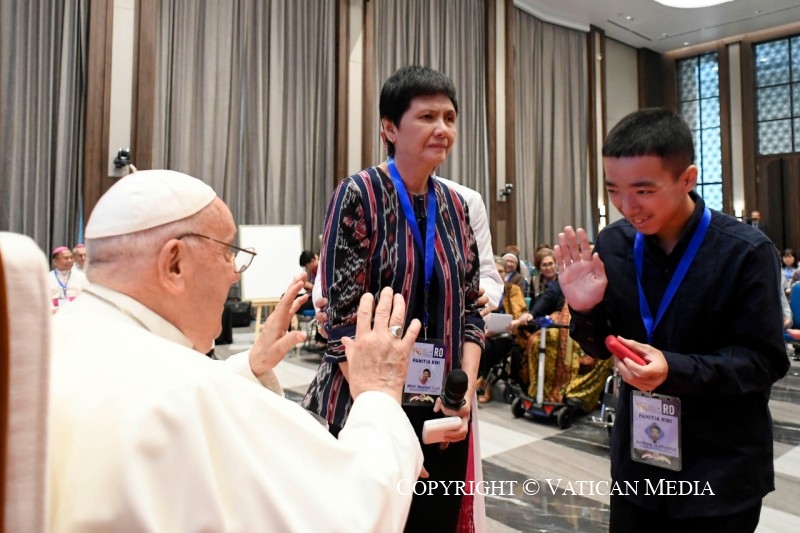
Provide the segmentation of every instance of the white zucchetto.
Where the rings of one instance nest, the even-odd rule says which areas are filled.
[[[85,238],[92,239],[129,234],[184,219],[198,212],[211,203],[217,196],[213,189],[202,181],[186,174],[169,170],[146,170],[132,173],[122,178],[100,198],[91,214],[85,230]]]

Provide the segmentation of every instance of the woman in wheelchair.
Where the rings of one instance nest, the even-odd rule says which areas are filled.
[[[478,398],[479,403],[486,403],[492,400],[492,387],[496,374],[491,371],[495,366],[502,365],[516,343],[525,347],[529,333],[525,332],[512,333],[509,328],[509,332],[494,334],[486,331],[485,349],[480,361],[477,384]],[[497,312],[511,315],[514,320],[518,319],[525,312],[527,308],[522,289],[516,284],[505,282]],[[505,270],[505,265],[502,258],[496,258],[495,263],[499,274],[503,278]]]

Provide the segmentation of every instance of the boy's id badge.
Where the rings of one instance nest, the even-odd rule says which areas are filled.
[[[682,467],[680,412],[680,399],[672,396],[644,393],[638,390],[632,392],[631,457],[634,461],[672,470],[680,471]]]
[[[433,407],[436,397],[442,393],[445,376],[445,344],[438,340],[423,342],[415,342],[411,351],[406,379],[404,387],[403,405],[422,405],[429,404]]]

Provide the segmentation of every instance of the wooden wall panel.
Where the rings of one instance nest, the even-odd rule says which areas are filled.
[[[730,72],[728,48],[725,44],[719,43],[717,51],[718,55],[718,61],[720,117],[721,155],[723,199],[722,210],[729,214],[734,215],[733,200],[733,175],[731,123],[731,113]]]
[[[152,151],[155,119],[152,112],[155,106],[155,54],[156,26],[154,22],[158,14],[157,0],[138,0],[135,17],[136,23],[135,33],[136,39],[133,63],[133,88],[131,146],[131,152],[132,160],[139,169],[151,169],[153,157]]]
[[[800,247],[800,218],[798,212],[796,199],[800,197],[800,154],[793,153],[757,157],[757,164],[758,179],[757,184],[757,194],[759,202],[745,212],[745,216],[749,216],[751,210],[757,210],[761,211],[761,218],[767,229],[766,233],[780,249],[791,248],[797,251]]]
[[[375,99],[375,81],[375,69],[374,52],[375,48],[374,21],[374,2],[366,1],[364,5],[363,37],[364,49],[363,66],[363,80],[362,133],[361,168],[366,168],[375,164],[372,153],[372,149],[375,137],[379,135],[378,124],[380,119],[377,109],[378,103]]]
[[[348,149],[348,93],[349,63],[348,51],[349,35],[349,0],[338,0],[336,6],[336,30],[337,36],[335,56],[336,67],[335,72],[335,83],[336,89],[334,119],[335,123],[334,144],[334,169],[333,176],[329,177],[334,188],[340,179],[348,175],[347,161]]]
[[[748,217],[751,210],[758,209],[759,202],[758,187],[758,172],[756,159],[757,145],[755,117],[756,111],[754,67],[752,42],[748,40],[742,40],[740,48],[741,93],[742,105],[741,113],[742,119],[742,138],[743,152],[742,156],[744,179],[744,196],[745,202],[744,213]]]
[[[637,49],[637,70],[639,93],[639,108],[660,107],[671,107],[674,109],[674,99],[672,106],[670,106],[667,75],[668,70],[665,67],[665,59],[658,53],[646,48]]]
[[[484,54],[486,58],[485,77],[485,102],[487,113],[487,136],[489,184],[487,193],[484,197],[484,202],[488,204],[490,232],[492,236],[492,243],[493,249],[496,254],[499,246],[498,234],[499,236],[498,218],[505,215],[500,213],[501,208],[496,193],[498,189],[497,170],[497,99],[495,79],[497,75],[496,44],[497,35],[496,28],[496,8],[494,2],[486,1],[484,5],[485,11],[485,24],[486,30]]]
[[[516,144],[515,121],[516,114],[515,99],[515,73],[516,51],[513,45],[515,26],[515,8],[512,0],[506,0],[505,11],[505,88],[505,132],[506,140],[504,148],[505,154],[505,184],[516,184],[516,167],[515,152],[517,148]],[[515,201],[511,200],[516,196],[512,196],[507,198],[502,207],[494,212],[498,218],[505,221],[505,231],[504,236],[494,238],[500,244],[517,244],[517,233]],[[496,198],[498,187],[491,191],[491,195]],[[498,248],[497,253],[502,250]]]
[[[114,182],[108,175],[108,143],[110,104],[111,44],[113,14],[113,0],[94,0],[90,2],[89,23],[88,58],[84,154],[84,184],[83,191],[85,220],[87,220],[98,199]]]
[[[596,231],[601,220],[600,216],[598,192],[599,188],[598,180],[603,179],[603,169],[598,167],[599,154],[605,137],[606,97],[606,64],[605,33],[602,29],[592,26],[587,36],[587,54],[589,97],[587,119],[588,143],[588,166],[591,218],[587,225]],[[608,206],[607,196],[604,191],[603,205]],[[599,82],[601,90],[599,97],[596,88]],[[598,129],[602,134],[603,138],[599,138]],[[598,128],[598,123],[603,125],[602,128]],[[598,103],[600,110],[598,114]]]

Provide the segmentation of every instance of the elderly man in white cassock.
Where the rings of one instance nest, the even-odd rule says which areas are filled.
[[[399,404],[410,350],[420,325],[414,321],[403,337],[395,326],[402,325],[405,310],[402,298],[385,288],[373,313],[373,296],[363,296],[355,339],[346,343],[354,405],[345,428],[336,440],[301,407],[285,399],[272,369],[304,334],[286,331],[291,317],[306,297],[295,298],[303,283],[303,275],[293,281],[252,350],[219,362],[206,357],[221,329],[221,316],[229,288],[250,263],[247,252],[234,247],[236,228],[230,211],[209,186],[187,175],[165,170],[136,172],[121,179],[98,201],[85,230],[90,288],[54,318],[55,345],[52,364],[49,458],[50,490],[50,526],[53,531],[399,531],[403,527],[412,496],[396,489],[401,480],[416,481],[423,462],[417,438]]]

